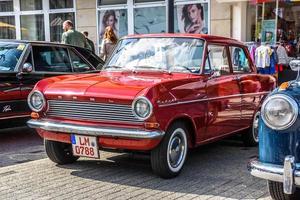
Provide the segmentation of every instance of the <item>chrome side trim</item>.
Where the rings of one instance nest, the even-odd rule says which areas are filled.
[[[30,115],[20,115],[16,116],[12,116],[4,117],[0,117],[0,120],[10,119],[17,118],[21,118],[30,117]]]
[[[83,125],[79,125],[68,123],[64,123],[57,120],[49,120],[45,119],[41,120],[32,119],[27,122],[28,126],[32,128],[37,128],[49,131],[67,133],[73,133],[86,135],[99,136],[106,136],[117,137],[137,139],[157,139],[162,137],[165,133],[165,132],[158,130],[153,130],[153,131],[141,129],[132,129],[109,127],[91,126]]]
[[[294,157],[292,156],[286,156],[285,161],[283,166],[281,165],[276,165],[267,163],[263,163],[255,159],[249,162],[248,167],[248,169],[253,176],[264,179],[272,181],[279,182],[283,183],[284,191],[287,194],[292,194],[295,186],[300,186],[300,171],[295,169]]]
[[[165,107],[169,106],[178,105],[186,104],[199,102],[208,101],[218,100],[232,98],[241,97],[241,98],[245,97],[250,96],[265,95],[271,93],[269,92],[257,92],[259,93],[255,93],[239,94],[231,95],[219,97],[210,98],[200,99],[186,101],[182,101],[168,104],[160,104],[159,107]]]

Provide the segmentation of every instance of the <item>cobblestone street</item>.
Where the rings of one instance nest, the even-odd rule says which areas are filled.
[[[190,152],[189,158],[185,167],[180,176],[174,179],[166,180],[159,178],[153,174],[151,170],[149,157],[142,155],[125,154],[101,152],[101,160],[81,159],[74,164],[61,166],[53,163],[44,156],[41,140],[29,134],[31,141],[31,148],[26,148],[22,149],[23,153],[17,147],[13,150],[11,146],[8,146],[5,154],[3,140],[1,144],[0,158],[6,162],[0,161],[1,166],[0,171],[0,199],[84,199],[196,199],[270,199],[266,186],[266,181],[254,178],[247,171],[247,163],[250,158],[257,155],[257,148],[246,148],[238,141],[225,140],[217,143],[204,146]],[[17,144],[20,148],[23,145]]]

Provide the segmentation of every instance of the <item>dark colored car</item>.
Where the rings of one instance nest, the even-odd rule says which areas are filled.
[[[25,119],[30,116],[30,110],[27,103],[27,97],[34,86],[36,82],[44,78],[54,76],[78,73],[96,72],[102,68],[104,61],[102,60],[90,51],[83,48],[55,43],[2,40],[0,42],[0,128],[7,128],[21,124],[25,125]]]
[[[276,200],[285,200],[300,199],[300,148],[299,144],[300,140],[299,130],[300,124],[300,117],[299,113],[300,101],[300,80],[298,75],[297,80],[283,83],[268,96],[262,104],[261,113],[261,119],[259,125],[259,158],[251,160],[248,166],[249,170],[253,176],[267,180],[268,184],[269,192],[272,198]],[[296,71],[300,70],[300,60],[293,60],[290,64],[292,70]]]

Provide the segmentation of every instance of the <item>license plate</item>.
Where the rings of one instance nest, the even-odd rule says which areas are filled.
[[[77,135],[71,135],[71,139],[72,145],[73,155],[77,156],[93,158],[99,158],[99,153],[97,139],[96,137],[87,136]]]

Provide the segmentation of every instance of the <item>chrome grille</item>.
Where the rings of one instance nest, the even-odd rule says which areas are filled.
[[[65,101],[49,100],[48,103],[49,108],[45,116],[52,117],[58,117],[70,119],[89,121],[106,121],[121,122],[140,123],[143,121],[139,119],[132,113],[131,105],[111,104],[88,102]]]

